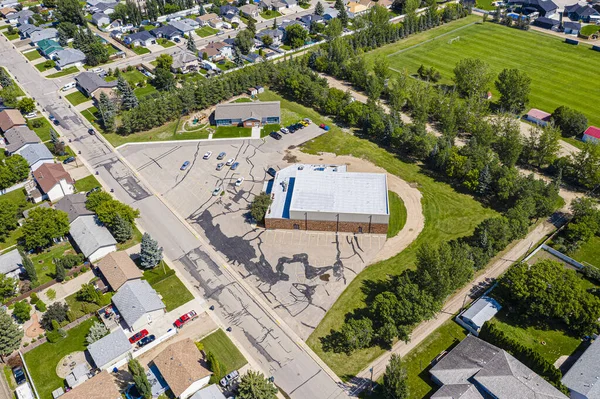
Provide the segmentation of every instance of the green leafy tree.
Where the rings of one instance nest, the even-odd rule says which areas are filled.
[[[155,59],[156,63],[156,68],[159,69],[163,69],[169,71],[171,68],[173,62],[173,58],[171,55],[167,54],[162,54]]]
[[[86,337],[86,341],[88,345],[93,343],[97,341],[105,336],[109,334],[109,331],[102,322],[100,322],[96,321],[91,327]]]
[[[17,108],[23,113],[29,113],[34,111],[35,109],[35,103],[33,99],[28,97],[25,97],[18,101]]]
[[[57,322],[59,325],[67,320],[68,305],[60,302],[55,302],[47,308],[47,310],[42,317],[40,321],[41,326],[47,331],[53,329],[53,321]]]
[[[111,228],[111,232],[117,242],[122,243],[130,239],[133,235],[133,228],[132,224],[118,214],[117,214],[113,220]]]
[[[17,279],[9,277],[4,274],[0,274],[0,297],[4,298],[8,298],[15,295],[18,284],[17,283]]]
[[[113,200],[113,197],[108,193],[104,191],[97,191],[92,193],[87,197],[86,204],[86,208],[94,213],[96,210],[102,203]]]
[[[246,28],[255,35],[257,31],[255,21],[253,18],[248,18],[248,22]]]
[[[239,48],[235,47],[234,50],[234,63],[235,63],[237,67],[242,67],[244,64],[244,59],[243,59],[241,51],[240,52]]]
[[[239,33],[236,37],[234,41],[234,45],[240,50],[242,54],[247,55],[251,52],[250,51],[254,44],[254,34],[250,29],[245,29]]]
[[[18,321],[21,324],[27,321],[31,318],[30,314],[32,309],[28,302],[25,300],[14,303],[13,315]]]
[[[111,200],[105,201],[96,207],[95,210],[98,219],[112,229],[117,222],[117,216],[123,219],[127,222],[132,225],[135,223],[135,219],[139,217],[140,211],[117,200],[111,198]]]
[[[241,377],[240,382],[237,389],[238,393],[237,397],[241,399],[273,399],[277,398],[277,389],[270,381],[265,378],[263,374],[249,370],[245,375]]]
[[[342,23],[339,18],[335,18],[335,19],[330,20],[325,30],[325,37],[326,35],[328,41],[331,41],[339,37],[340,37],[341,33],[342,33],[343,29]]]
[[[356,350],[370,346],[374,335],[373,324],[371,320],[367,318],[362,318],[360,319],[350,319],[341,327],[340,334],[342,339],[344,351],[349,355]]]
[[[19,251],[21,257],[23,262],[23,267],[28,280],[33,283],[37,283],[38,279],[37,272],[33,263],[29,257],[23,252]]]
[[[584,143],[582,149],[578,152],[571,155],[570,160],[569,174],[577,183],[586,188],[592,189],[600,184],[600,147],[595,143]]]
[[[502,115],[494,119],[493,128],[497,135],[493,147],[503,164],[512,168],[518,160],[523,150],[523,142],[521,136],[519,123],[511,115]]]
[[[266,35],[261,38],[261,39],[263,43],[266,47],[270,47],[273,43],[273,38],[270,36]]]
[[[396,354],[392,354],[384,375],[382,388],[385,398],[390,399],[405,399],[409,398],[409,390],[407,380],[407,375],[406,368],[404,367],[400,356]]]
[[[69,232],[70,226],[67,213],[62,211],[49,208],[34,208],[30,212],[21,229],[23,236],[23,245],[26,250],[37,250],[51,245],[54,239],[63,237]]]
[[[298,24],[291,25],[286,27],[286,31],[285,40],[288,45],[295,49],[303,46],[308,37],[308,31]]]
[[[506,112],[519,113],[523,111],[529,100],[530,87],[531,83],[531,79],[526,73],[521,71],[518,69],[511,69],[505,68],[498,76],[495,85],[500,94],[499,104]]]
[[[270,195],[263,192],[255,197],[251,205],[250,209],[250,213],[253,219],[259,222],[263,222],[267,211],[272,202]]]
[[[582,134],[588,126],[588,121],[586,116],[582,113],[565,106],[559,106],[552,114],[552,121],[561,131],[563,136],[568,137],[573,137]]]
[[[12,174],[14,182],[17,182],[25,180],[29,177],[30,171],[28,163],[25,158],[18,154],[15,154],[5,159],[4,164],[8,167]]]
[[[84,16],[82,7],[80,3],[76,0],[58,0],[56,4],[57,4],[56,13],[57,19],[61,22],[69,22],[75,24],[75,25],[86,26],[87,22]]]
[[[493,80],[493,76],[487,63],[479,59],[466,58],[458,62],[454,69],[454,80],[459,93],[465,97],[480,97],[487,92]]]
[[[149,269],[153,268],[159,264],[162,260],[163,256],[163,248],[158,246],[158,242],[151,237],[148,233],[144,233],[142,237],[140,255],[140,263],[143,269]]]
[[[531,128],[529,137],[526,138],[524,142],[523,155],[524,160],[538,167],[552,164],[557,157],[560,147],[560,131],[552,125],[549,125],[545,127],[536,126]]]
[[[0,240],[8,235],[9,232],[15,229],[18,225],[18,218],[17,214],[19,210],[19,206],[12,201],[7,200],[0,197]]]
[[[100,95],[98,103],[98,109],[100,116],[101,121],[104,129],[109,132],[114,131],[116,125],[115,121],[116,117],[116,108],[113,102],[106,93],[102,92]]]
[[[23,329],[20,329],[13,321],[11,317],[7,314],[6,309],[0,308],[0,356],[4,362],[5,357],[11,355],[15,350],[19,349],[24,333]]]
[[[145,399],[149,399],[152,397],[152,393],[151,386],[149,382],[144,369],[137,359],[131,359],[128,364],[129,371],[133,377],[134,383],[138,391]]]
[[[169,70],[162,68],[156,68],[155,73],[155,77],[153,80],[153,84],[158,90],[165,91],[169,91],[175,88],[175,79],[173,75]]]

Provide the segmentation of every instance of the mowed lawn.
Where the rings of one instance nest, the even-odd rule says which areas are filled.
[[[223,365],[227,374],[242,367],[248,362],[243,355],[233,343],[222,329],[219,329],[200,341],[203,344],[205,353],[211,352]]]
[[[406,222],[407,215],[407,211],[401,198],[394,192],[388,190],[388,195],[390,216],[387,234],[388,238],[396,236],[404,226]]]
[[[390,67],[398,71],[406,69],[413,75],[421,64],[438,69],[443,76],[442,83],[452,83],[453,70],[457,62],[465,58],[478,58],[488,63],[496,75],[505,68],[517,68],[527,73],[532,78],[530,100],[530,106],[552,113],[558,106],[565,105],[585,113],[592,125],[600,125],[600,116],[597,103],[587,94],[600,92],[600,81],[597,77],[597,66],[600,61],[600,53],[585,45],[575,46],[564,43],[564,39],[558,38],[534,31],[523,31],[487,22],[483,24],[477,23],[389,57]],[[458,41],[448,44],[449,39],[460,37]],[[497,99],[497,92],[493,89],[494,98]],[[379,54],[377,49],[370,56]]]

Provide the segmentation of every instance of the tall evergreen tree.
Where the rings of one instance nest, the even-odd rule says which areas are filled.
[[[99,97],[98,108],[103,126],[106,131],[113,131],[115,127],[115,121],[116,111],[115,106],[111,99],[105,94],[107,93],[102,92]]]
[[[156,266],[160,263],[163,257],[163,248],[158,246],[158,242],[151,237],[148,233],[144,233],[141,243],[140,260],[141,258],[141,266],[146,269],[154,268]]]
[[[315,14],[321,16],[324,14],[324,8],[321,2],[319,1],[316,6],[315,9]]]
[[[121,105],[122,109],[128,110],[134,108],[138,106],[138,100],[133,90],[130,86],[128,82],[121,76],[119,76],[118,79],[117,89],[120,94],[121,98]]]
[[[118,214],[117,214],[114,219],[113,223],[111,227],[111,231],[116,241],[121,243],[126,241],[130,239],[133,235],[133,228],[131,224],[127,220],[123,218]]]
[[[129,372],[132,374],[135,385],[138,391],[145,399],[149,399],[152,397],[152,393],[151,386],[149,382],[144,369],[137,359],[131,359],[128,364]]]
[[[13,321],[10,315],[7,314],[5,309],[0,309],[0,357],[4,362],[4,358],[12,353],[19,348],[24,334],[23,329],[19,329],[17,325]]]
[[[66,278],[66,271],[62,263],[60,262],[55,265],[55,279],[60,282],[64,281]]]
[[[409,391],[407,381],[407,376],[406,369],[403,365],[400,356],[396,354],[392,354],[389,362],[386,367],[386,371],[383,377],[383,386],[382,386],[385,398],[390,399],[405,399],[409,398]]]
[[[25,270],[27,277],[31,283],[37,283],[38,279],[37,272],[33,263],[29,257],[23,252],[19,250],[19,253],[21,257],[23,262],[23,266]]]
[[[191,33],[190,32],[189,37],[187,43],[187,49],[195,55],[197,54],[197,48],[194,40]]]
[[[247,25],[247,29],[253,33],[254,34],[256,34],[256,26],[255,22],[253,18],[249,18],[248,21]]]

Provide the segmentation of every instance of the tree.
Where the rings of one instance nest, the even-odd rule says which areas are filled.
[[[300,24],[290,25],[290,26],[286,27],[286,31],[285,40],[288,45],[295,49],[303,46],[308,37],[308,31],[303,27]]]
[[[340,36],[343,30],[342,22],[337,18],[330,20],[325,30],[325,34],[327,38],[328,42],[340,37]]]
[[[158,246],[158,242],[151,237],[148,233],[144,233],[141,243],[140,258],[140,263],[143,269],[149,269],[153,268],[159,264],[162,260],[163,256],[163,248]]]
[[[390,399],[405,399],[409,398],[409,391],[407,381],[407,377],[406,368],[404,367],[400,356],[396,354],[392,354],[384,375],[382,388],[385,398]]]
[[[113,200],[113,197],[108,193],[104,191],[97,191],[92,193],[88,196],[85,204],[87,209],[93,212],[95,212],[98,207],[104,202]]]
[[[248,18],[248,21],[246,25],[247,30],[248,30],[254,34],[252,35],[255,35],[257,30],[256,31],[256,26],[255,21],[252,17]]]
[[[171,68],[173,61],[173,59],[171,55],[166,54],[162,54],[155,59],[156,63],[156,68],[159,69],[163,69],[169,71]]]
[[[569,171],[571,176],[577,183],[586,188],[591,189],[600,184],[600,147],[595,143],[590,142],[588,143],[584,143],[583,148],[578,152],[571,155]]]
[[[273,43],[273,39],[272,37],[268,35],[264,35],[261,39],[263,43],[266,47],[270,47]]]
[[[234,47],[234,63],[235,63],[237,67],[242,67],[244,64],[244,59],[243,59],[241,51],[236,47]]]
[[[348,25],[349,20],[349,16],[345,7],[343,7],[340,11],[339,9],[338,18],[342,24],[343,27],[347,27]]]
[[[56,16],[60,22],[69,22],[81,26],[86,26],[87,22],[84,16],[81,5],[77,0],[58,0],[57,3]]]
[[[133,377],[134,383],[138,391],[145,399],[149,399],[152,397],[152,393],[151,386],[149,382],[144,369],[137,359],[130,359],[128,365],[129,371]]]
[[[5,309],[1,308],[0,311],[0,356],[4,362],[5,357],[11,354],[20,347],[21,341],[24,335],[24,330],[18,327],[7,313]]]
[[[158,90],[165,91],[169,91],[175,88],[175,79],[172,73],[168,69],[160,68],[155,68],[155,77],[153,80],[153,84]]]
[[[315,9],[315,14],[321,16],[323,15],[325,11],[323,6],[321,2],[319,2],[321,1],[317,2]]]
[[[254,44],[254,34],[250,29],[245,29],[238,34],[234,40],[234,44],[244,55],[248,55],[251,49]]]
[[[17,279],[9,277],[4,274],[0,274],[0,297],[5,298],[12,297],[16,292],[17,286]]]
[[[253,219],[259,222],[263,222],[267,211],[272,202],[270,195],[263,192],[255,197],[250,207],[250,213]]]
[[[140,211],[117,200],[112,198],[109,200],[103,202],[94,209],[99,220],[110,228],[113,228],[117,222],[117,215],[132,225],[135,223],[135,219],[139,217]]]
[[[517,69],[511,69],[505,68],[498,76],[495,85],[500,94],[499,103],[502,109],[508,112],[517,113],[522,112],[527,104],[530,91],[531,78],[525,73]]]
[[[12,179],[15,183],[21,181],[25,180],[29,177],[30,171],[28,163],[26,159],[22,156],[18,154],[15,154],[5,159],[4,163],[7,168],[11,171]]]
[[[273,399],[277,398],[277,389],[270,381],[265,378],[263,374],[249,370],[241,379],[237,389],[238,393],[237,397],[241,399]]]
[[[67,320],[68,305],[60,302],[55,302],[47,308],[47,310],[42,317],[40,321],[41,326],[47,331],[52,330],[52,322],[55,321],[60,324]]]
[[[216,357],[213,353],[209,351],[206,355],[206,360],[209,368],[213,373],[209,382],[212,383],[217,383],[225,376],[227,372],[226,368]]]
[[[497,132],[496,140],[493,144],[493,147],[503,164],[510,167],[514,166],[522,153],[523,147],[519,124],[512,115],[502,115],[494,119],[493,124],[493,130]]]
[[[109,334],[109,331],[102,322],[100,322],[96,321],[91,327],[86,337],[87,344],[91,344],[97,341],[105,336]]]
[[[98,103],[98,110],[100,115],[100,119],[105,130],[110,132],[115,130],[116,107],[113,102],[106,93],[102,92],[100,95]]]
[[[531,128],[529,137],[525,139],[523,153],[523,157],[526,161],[531,163],[538,167],[552,164],[557,157],[560,147],[560,131],[552,125],[548,125],[542,128],[537,126]]]
[[[117,89],[121,97],[121,109],[128,110],[134,108],[138,106],[138,100],[133,90],[127,81],[121,76],[118,77]]]
[[[59,282],[61,282],[65,280],[66,278],[66,271],[62,263],[59,263],[55,265],[55,279]]]
[[[112,223],[111,232],[117,242],[122,243],[130,239],[133,235],[133,229],[132,224],[118,214],[117,213]]]
[[[551,117],[553,122],[561,131],[563,136],[568,137],[577,136],[584,132],[588,125],[588,121],[585,115],[582,113],[565,106],[559,106],[553,113]]]
[[[69,232],[70,226],[67,213],[62,211],[49,208],[35,208],[29,212],[28,217],[21,229],[23,236],[23,245],[26,250],[35,250],[46,247],[52,244],[53,239],[63,237]]]
[[[362,318],[360,319],[350,319],[343,325],[340,331],[344,351],[349,355],[355,350],[367,347],[370,345],[373,338],[373,324],[371,320],[367,318]]]
[[[37,272],[33,263],[29,257],[23,252],[19,250],[19,253],[22,259],[23,263],[23,267],[28,280],[33,283],[37,283],[38,279]]]
[[[17,105],[17,108],[23,113],[29,113],[34,111],[35,109],[35,103],[33,99],[28,97],[27,97],[20,99]]]
[[[17,302],[14,305],[13,315],[17,320],[21,324],[27,321],[31,318],[30,314],[32,309],[28,302],[25,300]]]
[[[1,70],[0,68],[0,85],[5,89],[11,87],[14,83],[11,78],[6,71],[2,68]]]
[[[194,40],[191,33],[190,32],[186,46],[188,50],[196,55],[197,53],[197,48]]]
[[[6,236],[8,232],[14,230],[18,225],[18,218],[17,214],[19,210],[19,206],[12,201],[5,199],[0,199],[0,239]]]
[[[459,93],[465,97],[480,97],[487,92],[493,79],[493,76],[490,71],[489,65],[480,59],[475,59],[467,58],[458,62],[454,69],[454,80]]]

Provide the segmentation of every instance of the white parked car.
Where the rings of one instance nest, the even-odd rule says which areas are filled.
[[[76,87],[76,83],[74,82],[72,82],[67,84],[60,90],[65,91],[67,91],[71,89]]]
[[[212,155],[212,151],[209,151],[205,153],[203,157],[204,161],[205,160],[211,159],[210,158]]]
[[[289,132],[289,130],[287,128],[283,127],[279,130],[283,133],[286,134],[290,133]]]
[[[244,180],[244,177],[240,177],[240,179],[239,177],[235,183],[235,186],[240,187]]]
[[[212,195],[215,196],[219,195],[221,191],[221,187],[219,186],[217,187],[213,190]]]
[[[235,159],[233,158],[229,159],[228,159],[226,163],[227,166],[231,166],[235,161]]]
[[[27,114],[24,116],[28,119],[31,119],[36,117],[37,115],[37,111],[33,111],[33,112]]]
[[[104,72],[105,72],[103,68],[99,67],[95,68],[94,68],[90,71],[97,74]]]

